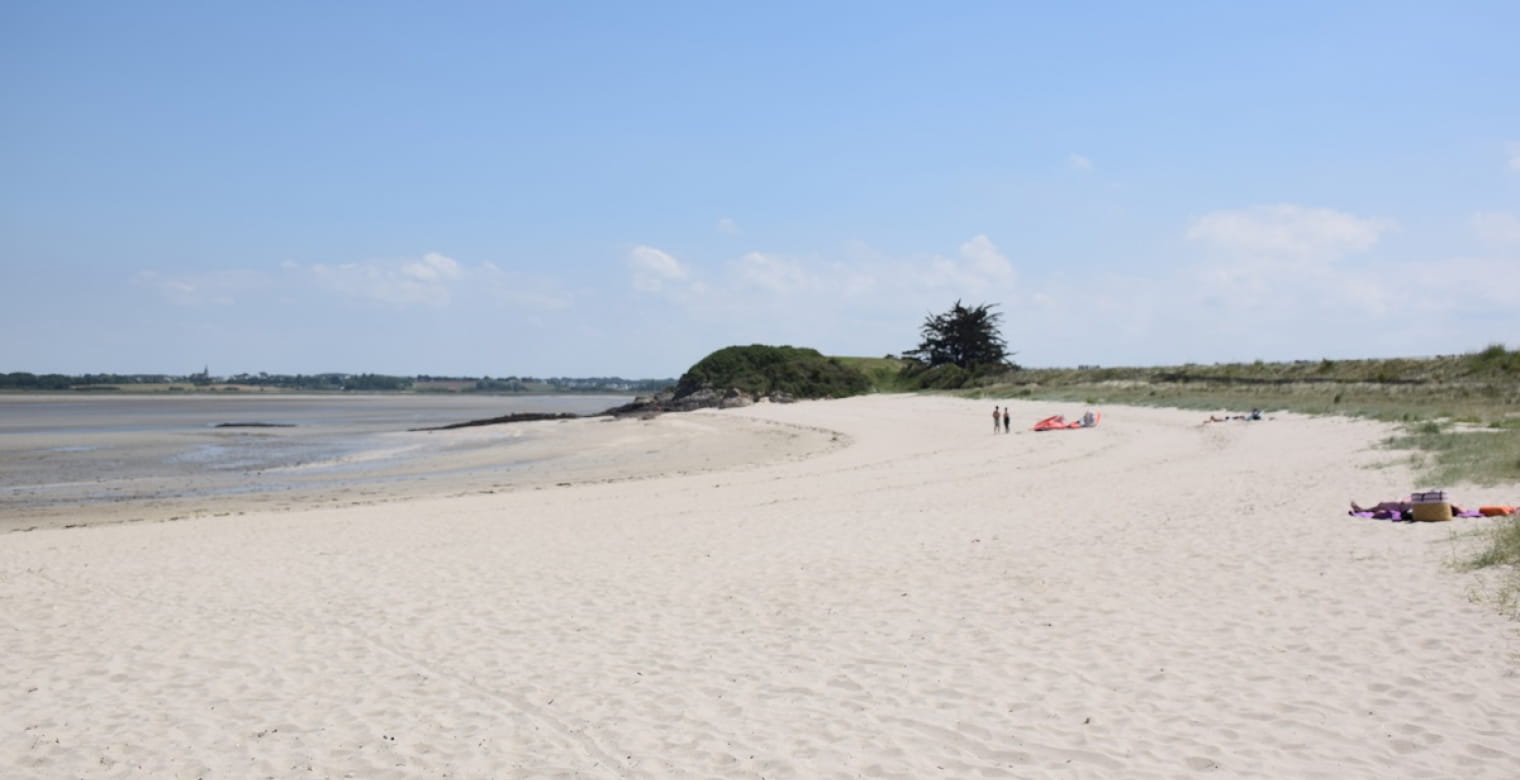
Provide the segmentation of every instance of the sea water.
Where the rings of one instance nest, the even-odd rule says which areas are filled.
[[[360,481],[403,458],[427,458],[427,449],[397,449],[395,433],[520,413],[589,415],[629,402],[630,396],[592,395],[501,396],[422,394],[207,394],[131,395],[0,395],[0,509],[114,500],[133,479],[145,482],[135,498],[284,489],[288,485],[281,475],[300,470],[304,481]]]

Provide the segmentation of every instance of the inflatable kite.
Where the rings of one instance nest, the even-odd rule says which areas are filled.
[[[1066,421],[1063,415],[1055,415],[1044,419],[1036,423],[1032,430],[1037,431],[1062,430],[1095,427],[1101,419],[1101,413],[1096,413],[1089,411],[1083,415],[1081,419],[1069,422]]]

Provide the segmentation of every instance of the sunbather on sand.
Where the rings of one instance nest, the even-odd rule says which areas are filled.
[[[1350,504],[1352,514],[1369,513],[1378,518],[1387,518],[1397,516],[1404,517],[1412,513],[1413,504],[1409,501],[1384,501],[1370,507],[1359,506],[1353,499]],[[1455,505],[1451,505],[1452,515],[1463,515],[1464,510]]]
[[[1223,417],[1212,415],[1204,421],[1205,424],[1238,420],[1241,421],[1250,421],[1263,419],[1261,409],[1254,409],[1247,415],[1228,415]]]

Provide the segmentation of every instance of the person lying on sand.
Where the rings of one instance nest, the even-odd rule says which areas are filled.
[[[1386,519],[1395,517],[1408,518],[1412,516],[1413,503],[1409,501],[1384,501],[1370,507],[1359,506],[1353,499],[1350,503],[1350,514],[1356,515],[1363,514],[1371,514],[1373,518]],[[1464,510],[1455,505],[1450,505],[1453,516],[1464,514]]]
[[[1237,420],[1244,421],[1251,421],[1263,419],[1261,409],[1253,409],[1248,415],[1228,415],[1223,417],[1212,415],[1204,421],[1204,424]]]

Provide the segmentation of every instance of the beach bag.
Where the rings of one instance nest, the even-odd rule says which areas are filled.
[[[1412,516],[1415,521],[1426,522],[1438,522],[1449,521],[1453,519],[1451,506],[1446,499],[1445,492],[1438,490],[1412,493],[1410,501],[1412,505]]]

